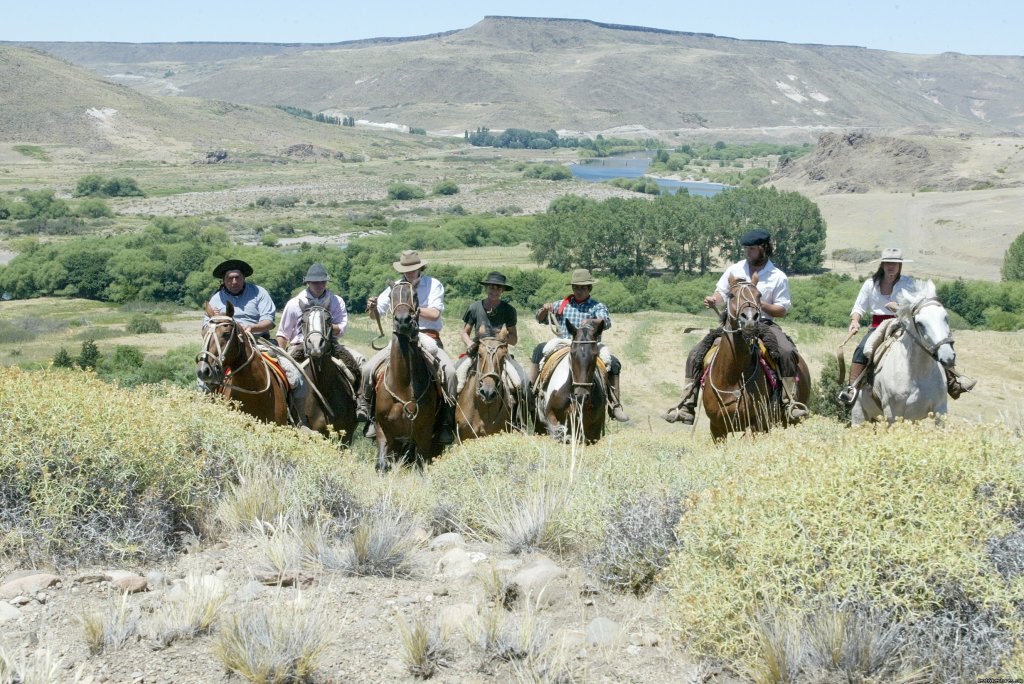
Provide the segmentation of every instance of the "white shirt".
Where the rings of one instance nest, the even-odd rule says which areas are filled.
[[[302,345],[304,341],[301,328],[302,312],[303,306],[314,303],[317,299],[312,296],[307,288],[286,303],[276,335],[288,339],[289,346]],[[322,303],[330,312],[333,325],[338,325],[340,329],[339,337],[344,335],[347,325],[347,310],[344,300],[339,296],[327,290],[325,294],[327,300]]]
[[[758,281],[756,286],[761,296],[761,303],[782,306],[788,314],[792,307],[787,275],[776,267],[771,260],[767,260],[765,264],[758,272]],[[729,276],[749,280],[753,279],[749,264],[746,260],[742,260],[727,268],[717,283],[716,290],[721,294],[723,301],[727,301],[729,285]],[[767,312],[762,312],[762,317],[770,320],[774,320]]]
[[[897,301],[898,292],[909,290],[913,287],[913,279],[908,276],[901,275],[894,285],[891,295],[883,295],[875,284],[872,278],[868,278],[863,284],[851,311],[851,316],[856,313],[860,314],[862,318],[866,315],[869,317],[875,315],[892,315],[891,311],[885,308],[886,303]]]
[[[444,287],[438,280],[426,275],[421,275],[417,287],[417,300],[420,307],[434,308],[443,313],[445,292]],[[390,288],[386,288],[377,298],[377,311],[382,317],[387,315],[390,309]],[[421,318],[419,324],[420,329],[429,329],[437,331],[442,330],[442,320],[440,316],[437,320],[429,320]]]

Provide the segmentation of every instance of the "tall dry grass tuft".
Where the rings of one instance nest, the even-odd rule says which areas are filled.
[[[416,522],[411,512],[396,501],[391,494],[387,494],[377,504],[366,511],[356,523],[338,561],[338,569],[355,576],[407,577],[413,573],[412,561],[414,553],[421,543],[416,536]]]
[[[447,650],[448,635],[436,622],[432,624],[423,617],[415,618],[410,624],[400,615],[396,617],[400,638],[400,657],[410,673],[416,678],[429,679],[443,666]]]
[[[568,496],[567,485],[560,483],[552,483],[536,477],[522,495],[509,494],[501,489],[485,490],[481,487],[480,494],[484,507],[482,523],[487,535],[498,541],[511,553],[522,553],[540,549],[557,549],[565,539],[565,533],[558,524],[558,515],[564,506]]]
[[[30,652],[24,649],[17,653],[8,650],[0,643],[0,684],[77,684],[83,680],[84,664],[73,672],[69,672],[63,661],[55,655],[50,648],[38,648]]]
[[[263,684],[281,684],[311,681],[330,643],[330,624],[323,612],[304,606],[299,599],[289,603],[277,603],[254,606],[228,616],[222,620],[213,644],[213,654],[228,670],[252,682]]]
[[[282,463],[253,462],[247,464],[237,472],[237,480],[228,485],[216,508],[214,519],[217,525],[233,531],[242,530],[255,523],[272,522],[299,508],[300,498],[295,468]]]
[[[106,611],[89,613],[79,616],[78,620],[81,625],[90,653],[95,655],[110,651],[117,650],[138,634],[139,621],[134,612],[130,610],[128,603],[128,596],[125,592],[117,605],[109,607]]]
[[[467,640],[482,652],[487,660],[497,660],[509,662],[524,661],[539,658],[547,646],[546,626],[539,623],[536,610],[528,603],[520,615],[509,613],[503,609],[500,601],[481,607],[477,615],[465,627]]]
[[[227,599],[227,595],[223,588],[208,581],[199,575],[190,575],[185,580],[181,595],[160,605],[153,613],[149,623],[149,633],[157,648],[165,648],[177,640],[209,633],[223,606]]]

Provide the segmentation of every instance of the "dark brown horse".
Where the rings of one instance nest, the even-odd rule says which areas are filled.
[[[604,319],[586,319],[576,328],[569,319],[564,322],[572,338],[567,355],[558,360],[554,368],[543,371],[536,387],[537,414],[540,418],[535,429],[540,432],[542,423],[551,437],[561,440],[582,438],[586,443],[593,443],[599,440],[604,430],[607,403],[606,372],[599,368],[598,339],[605,325]]]
[[[718,348],[705,372],[703,404],[710,421],[712,436],[717,441],[723,440],[729,432],[767,432],[772,425],[787,424],[781,401],[781,379],[769,376],[760,348],[757,333],[761,315],[760,295],[754,282],[730,277],[726,317]],[[805,361],[801,357],[798,362],[799,375],[798,396],[792,399],[806,404],[809,394],[809,375]]]
[[[306,414],[309,427],[327,436],[333,431],[344,433],[343,444],[351,445],[357,422],[355,404],[356,388],[334,359],[333,353],[338,342],[334,336],[333,324],[329,310],[321,306],[308,306],[303,310],[301,325],[304,355],[308,361],[305,372],[313,383],[306,397]]]
[[[401,279],[391,288],[391,311],[393,319],[393,330],[389,359],[378,381],[375,401],[376,437],[378,448],[377,469],[383,471],[389,469],[395,459],[405,462],[413,460],[420,468],[440,451],[434,433],[440,403],[435,382],[435,372],[427,360],[419,345],[419,308],[415,286]]]
[[[210,321],[204,335],[203,349],[198,355],[196,361],[196,374],[198,379],[213,391],[221,394],[228,399],[237,402],[242,410],[263,421],[283,425],[289,424],[287,393],[287,381],[274,370],[257,348],[255,338],[233,319],[234,309],[232,302],[227,302],[224,314],[220,315],[206,303],[205,309]]]
[[[507,330],[504,325],[496,337],[484,337],[479,339],[475,359],[467,359],[465,363],[471,363],[466,382],[458,396],[456,407],[458,436],[461,441],[514,429],[513,423],[522,424],[514,412],[519,408],[517,399],[514,395],[514,389],[503,382],[503,374],[508,353]]]

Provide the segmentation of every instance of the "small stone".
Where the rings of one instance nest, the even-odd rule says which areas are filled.
[[[118,590],[129,594],[133,594],[148,591],[148,584],[146,578],[139,576],[129,576],[120,578],[112,582],[112,586]]]
[[[448,532],[435,537],[430,543],[428,548],[432,551],[438,551],[445,550],[452,547],[465,547],[465,540],[461,534],[454,532]]]
[[[434,587],[433,592],[432,592],[434,596],[441,597],[449,595],[449,591],[448,587],[444,586]]]
[[[113,570],[105,572],[104,580],[111,582],[112,584],[122,579],[127,578],[138,577],[137,573],[123,570]]]
[[[466,551],[458,547],[452,547],[442,555],[436,566],[436,573],[446,579],[455,579],[472,574],[473,570],[473,563]]]
[[[256,599],[268,591],[265,586],[254,580],[241,587],[235,594],[235,599],[240,602],[248,602]]]
[[[157,571],[150,571],[145,574],[145,577],[150,587],[157,588],[162,587],[168,584],[166,576],[164,573]]]
[[[41,604],[46,604],[48,598],[47,594],[43,592],[40,592],[35,595],[35,600]]]
[[[27,596],[17,596],[9,600],[9,604],[16,606],[23,606],[31,603],[32,599]]]
[[[618,638],[620,630],[619,625],[611,619],[604,617],[598,617],[591,621],[586,628],[586,643],[589,645],[610,645]]]
[[[631,644],[626,648],[626,652],[630,655],[635,656],[639,654],[642,650],[640,646],[635,645]]]
[[[0,624],[18,619],[21,614],[17,608],[7,603],[0,603]]]
[[[229,546],[227,542],[223,541],[216,543],[211,546],[211,550],[222,550],[227,549]]]

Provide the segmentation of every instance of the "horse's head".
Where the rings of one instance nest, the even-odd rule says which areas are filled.
[[[308,358],[319,359],[325,354],[330,354],[333,343],[333,321],[329,310],[321,306],[308,306],[303,309],[301,327],[305,353]]]
[[[565,319],[566,327],[572,338],[569,355],[573,389],[573,402],[584,403],[589,399],[594,383],[598,353],[598,344],[600,335],[605,325],[605,319],[585,319],[577,328],[570,320]]]
[[[726,307],[728,326],[734,330],[738,330],[746,337],[750,337],[756,334],[758,324],[761,317],[761,297],[756,285],[756,273],[753,281],[729,276],[729,284]]]
[[[947,368],[954,367],[956,358],[946,310],[938,300],[933,282],[929,280],[924,282],[917,281],[912,289],[900,293],[899,300],[898,317],[906,330],[933,358]]]
[[[400,280],[392,285],[391,292],[391,310],[393,318],[393,329],[395,333],[409,338],[414,341],[417,339],[419,324],[419,308],[417,290],[415,285],[405,280]]]
[[[480,399],[486,403],[491,403],[498,398],[502,374],[508,353],[507,334],[507,328],[503,326],[496,337],[480,337],[477,352],[477,369],[478,381],[477,392]]]
[[[196,357],[196,376],[203,383],[214,386],[223,384],[230,369],[244,363],[245,353],[244,349],[245,341],[243,332],[233,317],[235,311],[233,304],[228,301],[223,315],[215,310],[207,303],[204,308],[209,318],[204,334],[203,350]]]

